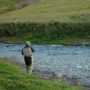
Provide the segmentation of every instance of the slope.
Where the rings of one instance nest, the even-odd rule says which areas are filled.
[[[0,13],[5,13],[10,11],[14,9],[15,9],[15,5],[20,1],[22,0],[0,0]]]
[[[17,68],[11,64],[7,62],[1,61],[0,59],[0,90],[80,90],[80,89],[75,87],[69,86],[65,84],[61,84],[61,83],[55,81],[43,80],[39,79],[32,75],[33,76],[29,76],[19,70],[17,69],[19,68]]]
[[[72,22],[74,23],[79,22],[83,23],[81,22],[90,22],[90,0],[40,0],[36,3],[31,5],[19,10],[4,14],[0,14],[0,20],[1,24],[3,22],[43,22],[45,23],[50,22],[56,22],[54,21],[62,22]]]

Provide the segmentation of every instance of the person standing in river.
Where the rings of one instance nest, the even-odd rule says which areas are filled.
[[[33,62],[32,59],[32,55],[34,51],[34,49],[32,47],[30,42],[28,41],[26,41],[25,44],[25,46],[22,51],[22,54],[24,57],[25,62],[26,66],[27,73],[30,75],[32,72],[33,64],[32,66]]]

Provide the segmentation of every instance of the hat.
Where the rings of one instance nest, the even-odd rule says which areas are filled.
[[[31,46],[31,43],[28,41],[25,42],[25,43],[27,46]]]

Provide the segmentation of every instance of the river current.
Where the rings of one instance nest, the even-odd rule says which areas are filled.
[[[46,71],[58,73],[62,73],[70,77],[71,76],[76,76],[77,78],[81,78],[81,81],[86,85],[90,85],[90,46],[71,46],[55,45],[33,45],[33,47],[35,51],[34,55],[33,53],[34,61],[34,69],[41,71]],[[22,54],[21,56],[21,51],[24,46],[24,44],[10,44],[0,43],[0,57],[13,57],[17,58],[20,62],[20,63],[24,63],[24,60]]]

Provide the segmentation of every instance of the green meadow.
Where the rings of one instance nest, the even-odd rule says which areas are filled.
[[[50,44],[48,43],[53,44],[51,43],[58,44],[67,44],[69,45],[75,43],[81,44],[86,45],[84,44],[90,45],[90,0],[35,0],[38,2],[33,2],[33,3],[23,8],[15,10],[13,10],[13,7],[21,0],[0,0],[0,12],[2,6],[5,7],[5,6],[10,8],[12,11],[4,12],[0,14],[0,41],[13,42],[19,42],[27,40],[29,40],[34,43],[36,43],[43,44],[41,43]],[[27,3],[28,0],[26,0]]]
[[[0,14],[3,13],[9,12],[10,11],[14,9],[15,9],[15,4],[19,2],[21,0],[0,0]]]
[[[81,23],[86,22],[90,22],[90,0],[38,0],[37,2],[30,5],[26,7],[19,10],[13,11],[8,13],[0,14],[0,23],[9,22],[39,22],[37,23],[41,22],[45,23],[52,22],[67,22],[67,23],[71,22],[75,23],[79,22]],[[17,0],[12,0],[15,1]],[[8,4],[11,5],[13,4]]]

